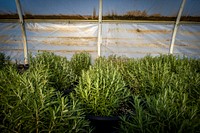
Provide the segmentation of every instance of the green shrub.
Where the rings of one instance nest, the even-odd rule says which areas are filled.
[[[129,117],[126,116],[122,117],[123,122],[121,126],[122,132],[199,132],[200,122],[199,108],[200,102],[200,77],[198,63],[199,65],[199,60],[186,58],[187,57],[177,57],[170,55],[162,55],[155,57],[147,56],[141,59],[131,59],[124,64],[123,77],[126,82],[128,86],[133,92],[133,96],[134,100],[131,104],[134,111],[130,111]]]
[[[119,74],[118,69],[113,66],[112,63],[104,63],[104,65],[96,65],[93,67],[89,67],[91,68],[87,71],[83,71],[81,76],[79,80],[79,83],[76,89],[76,93],[78,97],[82,103],[83,107],[88,114],[90,114],[98,116],[111,116],[116,115],[120,108],[120,105],[127,101],[130,95],[130,91],[125,87],[125,84],[120,73]]]
[[[82,70],[88,70],[91,64],[91,58],[90,54],[85,52],[80,52],[82,53],[77,53],[72,56],[71,61],[72,62],[70,62],[73,69],[76,75],[79,76],[81,75]]]
[[[1,122],[0,127],[2,132],[89,132],[88,121],[85,121],[83,112],[93,115],[102,116],[113,116],[118,115],[121,110],[125,109],[128,114],[121,117],[122,121],[120,128],[121,132],[200,132],[200,114],[200,60],[196,59],[191,59],[184,57],[178,57],[170,55],[162,55],[155,57],[147,56],[141,59],[134,59],[122,57],[111,56],[107,58],[103,57],[96,59],[92,67],[90,63],[90,55],[86,53],[75,54],[70,62],[66,58],[58,56],[52,53],[44,53],[36,55],[36,58],[31,58],[30,65],[30,69],[21,74],[19,74],[13,65],[4,65],[0,71],[0,118]],[[63,97],[55,90],[64,90],[76,87],[75,94],[71,94],[67,97]],[[130,101],[130,107],[126,109],[131,93],[132,92],[133,101]]]
[[[39,54],[34,58],[31,59],[30,67],[30,71],[36,69],[40,67],[39,65],[41,64],[46,67],[43,68],[48,70],[50,74],[49,79],[49,81],[52,86],[53,87],[61,91],[74,88],[77,83],[77,77],[75,73],[75,72],[67,59],[67,58],[56,55],[52,53],[51,53],[46,52]]]
[[[113,62],[114,65],[120,68],[120,72],[123,74],[121,69],[124,69],[124,65],[128,62],[129,62],[131,58],[125,57],[127,56],[122,56],[110,55],[110,57],[109,55],[107,59],[110,63],[110,61]]]
[[[1,122],[3,122],[4,115],[3,115],[5,110],[7,110],[7,107],[11,106],[12,107],[11,105],[14,105],[17,98],[13,93],[11,95],[10,93],[12,90],[13,89],[17,87],[20,83],[20,74],[17,72],[16,67],[12,66],[8,66],[4,67],[1,71],[0,69],[0,99],[1,103],[0,104],[1,112],[0,114]],[[10,101],[10,104],[9,104],[3,102],[8,102],[6,101]],[[7,106],[2,106],[5,105],[6,105],[7,104]]]
[[[102,67],[100,68],[107,69],[105,68],[109,65],[112,65],[110,66],[114,69],[118,69],[121,74],[123,75],[123,71],[125,63],[129,61],[129,58],[119,56],[118,58],[116,55],[112,55],[108,57],[98,57],[95,61],[93,66],[98,67]]]
[[[46,69],[44,69],[46,65],[40,64],[36,64],[41,67],[34,69],[30,70],[20,75],[16,72],[10,73],[15,82],[11,84],[4,85],[1,89],[1,105],[0,103],[1,111],[1,117],[2,119],[0,127],[2,132],[37,132],[35,133],[42,132],[67,132],[71,133],[78,132],[82,133],[83,132],[90,132],[89,123],[84,118],[83,112],[80,108],[80,104],[78,100],[74,98],[72,94],[68,97],[62,97],[61,94],[51,87],[50,83],[48,82],[48,78],[51,73]],[[10,77],[10,83],[12,80]]]
[[[146,96],[145,98],[137,97],[139,96],[134,96],[134,101],[131,103],[134,110],[129,112],[129,117],[125,116],[121,117],[122,121],[121,126],[121,132],[128,132],[126,133],[133,132],[161,132],[165,133],[170,132],[199,132],[200,123],[199,106],[194,104],[191,105],[188,98],[188,95],[182,92],[176,92],[166,88],[165,92],[161,93],[156,96]]]
[[[181,86],[181,84],[185,86],[184,88],[187,90],[192,88],[197,91],[200,85],[199,80],[198,67],[196,68],[193,67],[198,65],[198,61],[192,59],[176,57],[171,55],[160,55],[162,56],[155,57],[147,56],[141,59],[131,59],[128,61],[124,63],[123,67],[121,72],[124,80],[129,88],[134,92],[132,93],[143,95],[154,95],[159,93],[163,91],[170,86],[174,89],[179,89],[178,85],[177,84]],[[195,82],[193,83],[191,85],[191,82]]]

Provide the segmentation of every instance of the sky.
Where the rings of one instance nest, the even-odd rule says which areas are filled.
[[[49,15],[54,14],[52,15],[67,14],[93,15],[92,14],[95,7],[97,13],[98,15],[98,7],[99,1],[97,0],[20,0],[23,10],[24,13],[30,13],[34,15],[42,14]],[[155,14],[158,13],[165,16],[176,16],[180,6],[182,0],[103,0],[103,14],[105,15],[109,13],[114,12],[118,14],[122,14],[122,15],[129,11],[134,10],[139,10],[143,11],[146,10],[149,15]],[[183,14],[187,16],[189,15],[194,16],[200,16],[200,0],[187,0],[184,10]],[[0,13],[16,13],[16,11],[15,0],[0,0]]]

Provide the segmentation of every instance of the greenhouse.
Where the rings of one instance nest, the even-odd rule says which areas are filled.
[[[200,132],[200,7],[200,0],[0,0],[0,117],[0,131],[3,133],[45,132],[90,133],[121,133],[144,132],[160,132],[167,133],[172,132],[195,133]]]

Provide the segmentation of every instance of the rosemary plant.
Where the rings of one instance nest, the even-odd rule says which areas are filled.
[[[193,132],[191,133],[199,132],[200,122],[199,109],[198,105],[192,105],[187,102],[189,102],[188,95],[184,93],[180,92],[176,92],[172,90],[170,88],[165,90],[165,92],[161,93],[156,96],[147,96],[144,98],[138,96],[134,96],[134,101],[131,103],[134,110],[129,112],[129,117],[125,116],[121,117],[122,121],[121,126],[121,132],[128,132],[126,133],[133,132],[161,132],[165,133],[172,132]],[[145,100],[147,102],[141,102]]]
[[[2,119],[0,127],[2,132],[37,132],[35,133],[44,132],[49,132],[47,133],[56,132],[67,132],[71,133],[78,132],[82,133],[83,132],[90,132],[89,123],[84,118],[84,113],[80,108],[80,104],[78,100],[74,98],[72,94],[68,97],[62,97],[60,93],[55,90],[50,84],[49,79],[52,73],[48,69],[44,69],[46,66],[42,63],[38,63],[36,68],[29,70],[24,73],[20,75],[14,71],[9,72],[8,75],[10,79],[8,82],[12,82],[11,75],[15,82],[11,84],[7,84],[1,87],[1,105],[0,103],[1,111],[1,117]],[[1,77],[5,75],[1,71]]]
[[[67,58],[56,55],[52,53],[45,52],[41,54],[39,54],[35,57],[37,58],[32,58],[31,60],[31,64],[30,69],[37,69],[37,68],[39,64],[42,64],[46,67],[43,69],[47,69],[51,75],[50,77],[49,75],[49,81],[52,86],[52,87],[56,88],[56,89],[61,91],[74,88],[74,87],[77,83],[77,77],[72,67],[67,59]]]
[[[91,58],[90,54],[85,52],[80,52],[82,53],[77,53],[72,56],[71,61],[72,62],[70,62],[73,69],[76,75],[79,76],[81,75],[82,70],[88,70],[90,65],[91,65]]]
[[[84,112],[94,115],[101,116],[113,116],[118,115],[118,111],[122,109],[123,105],[131,105],[127,111],[128,115],[122,114],[121,132],[200,132],[200,108],[200,60],[196,59],[191,59],[184,57],[178,57],[170,55],[162,55],[155,57],[147,56],[141,59],[135,59],[112,56],[108,58],[102,57],[98,58],[92,67],[90,63],[90,56],[86,53],[75,54],[70,62],[66,58],[50,53],[42,53],[31,59],[30,65],[30,69],[21,74],[18,73],[15,67],[6,65],[0,69],[0,130],[3,132],[83,132],[90,132],[89,123],[84,118]],[[60,93],[55,90],[65,90],[66,89],[75,88],[75,94],[71,93],[68,97],[62,97]],[[129,101],[131,95],[134,101]]]
[[[187,57],[177,57],[170,55],[161,55],[157,57],[146,56],[145,58],[136,60],[132,59],[125,63],[124,68],[124,73],[123,77],[128,85],[133,91],[133,96],[134,100],[132,103],[132,107],[134,111],[130,111],[130,117],[122,117],[123,122],[121,126],[122,132],[199,132],[200,122],[199,108],[200,102],[200,76],[198,64],[199,64],[199,60],[186,58]]]
[[[82,104],[85,110],[88,114],[90,114],[98,116],[112,116],[116,115],[116,114],[120,108],[120,105],[125,102],[126,102],[130,95],[130,91],[125,87],[125,83],[122,78],[121,74],[118,71],[118,69],[112,69],[114,68],[111,62],[106,64],[104,62],[104,66],[100,65],[95,65],[97,66],[92,67],[87,71],[83,71],[79,81],[79,83],[76,89],[76,93]]]
[[[176,57],[171,55],[160,55],[162,56],[155,57],[147,56],[141,59],[135,60],[137,59],[131,59],[127,62],[124,63],[122,71],[122,75],[129,88],[136,94],[145,95],[153,95],[157,94],[162,91],[164,91],[166,87],[168,88],[169,86],[174,88],[175,90],[177,85],[181,83],[182,85],[182,80],[185,80],[184,81],[183,85],[187,86],[186,89],[190,88],[189,85],[190,86],[195,89],[193,90],[198,90],[199,82],[199,76],[198,67],[194,68],[193,66],[197,66],[197,65],[199,61],[192,59]],[[196,82],[194,84],[190,84],[190,78],[193,78],[192,82]]]

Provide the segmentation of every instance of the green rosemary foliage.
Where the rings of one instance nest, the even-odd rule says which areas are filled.
[[[49,74],[50,72],[49,81],[52,86],[52,87],[56,88],[56,89],[61,91],[74,88],[77,83],[77,77],[75,73],[75,72],[67,59],[67,58],[56,55],[52,53],[45,52],[41,54],[39,54],[34,58],[31,59],[30,67],[30,71],[31,71],[33,70],[41,67],[38,65],[42,64],[44,67],[44,69],[48,70]]]
[[[93,115],[102,116],[111,116],[116,115],[116,114],[120,107],[120,104],[126,102],[130,95],[130,91],[125,87],[125,83],[122,78],[121,74],[119,73],[117,68],[113,69],[114,68],[111,62],[107,63],[104,63],[104,65],[97,65],[93,67],[92,67],[87,71],[83,71],[79,81],[79,83],[76,89],[76,93],[82,104],[86,112]]]
[[[1,72],[0,75],[1,77],[5,76],[6,78],[11,84],[6,84],[1,87],[0,98],[1,102],[0,104],[1,110],[0,115],[2,120],[0,126],[2,132],[37,132],[67,132],[71,133],[78,132],[90,132],[89,123],[88,121],[84,119],[84,114],[80,106],[79,100],[74,98],[72,94],[67,97],[62,97],[61,93],[51,86],[49,79],[52,73],[47,69],[45,69],[46,66],[42,63],[38,63],[36,69],[31,69],[27,71],[22,74],[19,74],[11,68],[10,71],[6,73]],[[6,83],[5,80],[1,81]]]
[[[73,55],[70,62],[72,67],[74,71],[77,76],[80,76],[82,72],[82,70],[88,70],[91,64],[91,58],[90,54],[85,52],[80,52],[82,53],[77,53]]]

